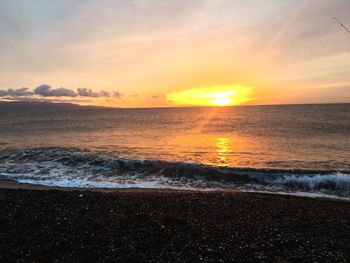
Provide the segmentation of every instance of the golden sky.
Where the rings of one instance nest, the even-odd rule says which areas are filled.
[[[67,0],[55,1],[37,0],[33,1],[11,0],[0,0],[0,100],[24,100],[67,101],[76,103],[124,107],[148,107],[208,105],[273,104],[298,103],[350,102],[350,35],[332,20],[333,15],[350,27],[350,0],[249,0],[245,1],[233,0],[137,0],[124,1],[112,0],[91,0],[83,1]]]

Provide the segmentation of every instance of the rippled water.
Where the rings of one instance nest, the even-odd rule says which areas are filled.
[[[350,104],[326,105],[260,106],[250,107],[200,108],[87,110],[12,110],[0,110],[0,175],[20,181],[42,184],[81,187],[138,187],[217,188],[238,187],[268,190],[272,187],[280,191],[331,192],[345,196],[349,195],[350,147]],[[122,160],[129,165],[128,169],[115,165]]]

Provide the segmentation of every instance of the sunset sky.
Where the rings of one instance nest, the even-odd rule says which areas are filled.
[[[52,1],[42,0],[0,0],[0,100],[66,101],[75,103],[121,107],[146,107],[200,105],[218,105],[350,102],[350,35],[333,20],[334,15],[350,28],[350,0],[344,0],[189,0],[184,1],[174,0],[87,0],[83,1],[69,0]]]

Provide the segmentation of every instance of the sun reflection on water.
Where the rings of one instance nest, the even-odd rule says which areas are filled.
[[[218,157],[218,163],[219,163],[224,166],[228,166],[229,164],[229,159],[228,157],[232,152],[231,142],[229,138],[225,137],[219,137],[217,138],[216,139],[216,150]]]

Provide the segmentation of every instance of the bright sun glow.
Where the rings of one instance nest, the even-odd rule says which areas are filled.
[[[247,87],[240,85],[233,85],[231,86],[219,86],[207,88],[198,88],[185,90],[173,93],[167,95],[167,99],[174,104],[181,105],[188,105],[211,106],[224,106],[239,105],[254,99],[250,97],[252,87]]]
[[[231,102],[232,104],[232,100],[225,98],[218,98],[220,99],[213,100],[212,103],[219,106],[226,106],[230,104]]]
[[[219,92],[210,94],[210,96],[214,97],[215,99],[212,100],[211,103],[218,106],[225,106],[230,105],[233,101],[232,97],[236,94],[236,91],[232,90],[233,91]]]

